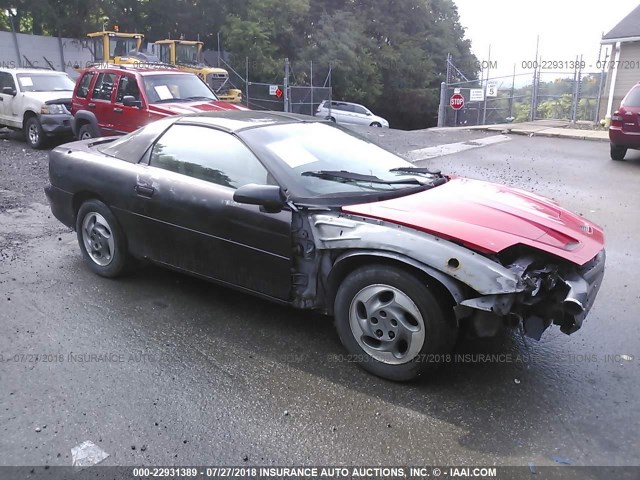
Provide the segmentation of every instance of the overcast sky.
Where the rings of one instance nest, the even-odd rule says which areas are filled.
[[[466,37],[472,41],[472,48],[479,60],[487,59],[489,47],[491,44],[491,60],[498,61],[498,72],[491,72],[492,77],[497,73],[507,75],[511,74],[515,62],[518,71],[522,71],[522,62],[535,59],[536,37],[541,38],[539,51],[544,60],[573,60],[578,55],[583,54],[588,68],[590,64],[594,72],[599,49],[601,36],[612,28],[639,4],[638,0],[610,0],[606,1],[580,0],[454,0],[459,12],[461,24],[466,30]]]

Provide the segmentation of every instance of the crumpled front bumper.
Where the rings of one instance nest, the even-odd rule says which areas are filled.
[[[590,261],[581,267],[573,265],[558,266],[551,261],[547,263],[528,257],[523,257],[511,266],[513,272],[519,272],[524,286],[521,292],[482,296],[462,301],[456,312],[460,318],[469,317],[478,336],[493,336],[497,331],[498,323],[502,320],[512,325],[521,323],[527,336],[539,340],[546,329],[552,324],[558,325],[563,333],[571,334],[580,329],[596,298],[604,277],[606,255],[604,248]]]
[[[573,273],[565,276],[564,280],[569,290],[563,302],[564,318],[560,326],[562,331],[567,334],[571,334],[580,329],[585,318],[593,305],[598,292],[601,286],[604,275],[606,255],[605,250],[601,250],[595,258]]]
[[[63,113],[59,114],[40,114],[40,121],[42,129],[46,134],[51,135],[70,133],[72,132],[71,122],[73,117],[70,114]]]

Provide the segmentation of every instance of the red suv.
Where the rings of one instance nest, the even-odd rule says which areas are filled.
[[[71,103],[72,123],[73,132],[78,139],[125,134],[166,116],[205,111],[238,110],[248,110],[243,106],[220,101],[209,87],[194,74],[174,69],[149,67],[145,68],[135,68],[116,65],[90,67],[84,71],[76,83]]]
[[[610,146],[610,152],[612,160],[623,160],[628,149],[640,149],[640,82],[632,87],[622,101],[619,109],[613,113],[609,130]]]

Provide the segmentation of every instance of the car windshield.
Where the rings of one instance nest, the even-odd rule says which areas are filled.
[[[28,74],[18,74],[17,76],[21,91],[26,92],[40,92],[63,91],[73,91],[75,84],[70,77],[64,74],[30,73]]]
[[[178,63],[193,64],[198,63],[197,46],[195,45],[182,44],[178,43],[176,50],[176,59]]]
[[[110,59],[118,56],[125,56],[130,52],[136,49],[137,43],[136,38],[115,36],[109,38]]]
[[[150,103],[163,103],[179,101],[206,100],[216,101],[217,98],[207,85],[199,79],[196,75],[186,74],[164,74],[160,75],[148,75],[143,77],[147,97]]]
[[[296,196],[308,198],[322,196],[358,195],[375,192],[387,192],[416,187],[423,183],[430,183],[431,175],[424,172],[406,173],[414,166],[402,158],[338,125],[315,122],[294,124],[283,124],[245,130],[239,134],[260,157],[269,158],[270,162],[283,176],[287,187],[293,191]]]

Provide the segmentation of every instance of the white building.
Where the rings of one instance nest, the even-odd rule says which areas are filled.
[[[640,81],[640,4],[601,39],[601,45],[612,45],[612,50],[609,62],[609,72],[600,110],[600,118],[610,118],[611,114],[618,108],[622,100],[631,87]]]

